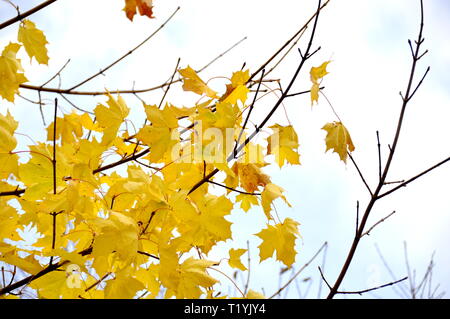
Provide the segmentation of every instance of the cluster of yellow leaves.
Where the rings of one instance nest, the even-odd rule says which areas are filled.
[[[19,85],[28,81],[25,75],[20,59],[17,58],[17,54],[22,45],[27,53],[31,60],[34,57],[39,64],[48,64],[48,57],[46,45],[48,43],[45,36],[42,31],[37,28],[33,22],[25,18],[20,24],[18,32],[18,41],[23,44],[15,43],[10,43],[4,48],[0,57],[0,96],[5,99],[11,102],[14,102],[14,97],[19,91]]]
[[[264,216],[273,224],[271,212],[275,200],[282,199],[288,204],[281,188],[271,182],[270,177],[263,172],[265,165],[264,154],[276,154],[278,165],[299,164],[297,135],[292,127],[273,126],[279,136],[270,138],[268,152],[262,145],[250,143],[244,148],[244,156],[232,164],[227,161],[230,149],[225,140],[217,142],[211,131],[226,135],[233,143],[242,129],[242,111],[246,106],[248,91],[246,84],[249,78],[249,70],[234,72],[223,93],[212,91],[191,67],[179,70],[184,83],[183,88],[209,100],[191,107],[177,107],[168,103],[159,109],[156,105],[143,104],[147,122],[132,138],[125,124],[130,110],[123,97],[107,94],[105,103],[99,103],[94,111],[95,119],[88,114],[68,113],[56,118],[56,123],[50,123],[47,128],[47,141],[29,146],[29,153],[20,164],[14,150],[17,144],[14,135],[17,123],[9,113],[0,117],[0,151],[4,163],[9,163],[2,172],[2,191],[15,189],[6,179],[11,176],[25,188],[25,192],[18,200],[22,214],[7,202],[8,197],[3,198],[1,239],[19,240],[16,230],[31,222],[40,236],[33,245],[36,249],[26,258],[20,258],[15,245],[6,245],[0,256],[5,262],[18,267],[31,274],[43,269],[50,256],[58,261],[63,261],[62,271],[51,272],[33,281],[31,285],[44,298],[131,298],[143,290],[147,298],[154,298],[164,292],[164,297],[189,298],[209,297],[219,281],[209,274],[209,268],[221,266],[218,262],[208,260],[208,254],[217,244],[233,238],[229,217],[236,203],[246,212],[253,206],[260,206]],[[278,259],[289,267],[294,262],[296,253],[293,244],[299,233],[276,224],[279,234],[292,240],[287,244],[274,246]],[[226,173],[224,195],[213,195],[207,182],[191,193],[192,187],[216,168]],[[112,162],[106,155],[115,156],[118,161],[131,162],[128,158],[144,150],[149,152],[136,163],[127,165],[126,173],[98,170]],[[247,250],[237,248],[229,251],[229,265],[243,271],[247,269],[239,259]],[[262,232],[257,235],[263,239],[261,257],[265,260],[273,239]],[[201,161],[181,161],[188,155],[195,155],[196,150],[203,156]],[[56,140],[56,176],[53,176],[53,144]],[[235,197],[232,190],[240,188],[244,190]],[[257,293],[249,292],[249,296],[262,297]],[[213,158],[218,151],[222,156]]]
[[[166,297],[187,298],[211,297],[219,281],[210,274],[210,269],[220,266],[220,262],[209,260],[208,255],[216,245],[233,239],[232,223],[228,220],[236,205],[247,213],[252,207],[259,207],[261,217],[267,219],[267,227],[255,235],[261,239],[259,256],[262,261],[272,257],[289,267],[296,261],[295,240],[300,237],[298,229],[299,223],[289,218],[277,223],[271,214],[275,201],[280,200],[290,207],[282,188],[274,183],[264,171],[266,155],[273,155],[278,166],[300,164],[298,135],[292,126],[272,125],[272,135],[267,137],[267,147],[249,142],[236,159],[231,160],[230,155],[239,137],[245,138],[247,133],[242,126],[249,90],[247,85],[250,77],[248,70],[234,72],[222,93],[210,88],[191,66],[179,70],[183,84],[182,89],[200,95],[200,102],[188,107],[178,107],[169,103],[162,106],[143,104],[146,120],[142,128],[131,131],[126,122],[131,109],[122,97],[107,94],[105,103],[99,103],[94,110],[95,115],[72,113],[62,115],[47,127],[47,141],[35,143],[19,153],[26,154],[20,161],[15,151],[17,143],[14,135],[18,125],[9,112],[0,116],[0,192],[11,192],[18,186],[26,190],[13,204],[8,196],[0,196],[0,261],[17,267],[30,274],[35,274],[45,268],[49,259],[61,263],[60,271],[53,271],[32,281],[30,285],[43,298],[132,298],[141,294],[147,298],[154,298],[162,294]],[[17,53],[23,45],[29,57],[41,64],[48,64],[47,41],[43,33],[30,20],[22,20],[17,40],[22,44],[11,43],[5,47],[0,58],[0,96],[13,102],[21,83],[27,81]],[[346,152],[354,149],[350,136],[342,123],[330,123],[323,128],[327,131],[327,150],[331,148],[345,161]],[[131,21],[136,13],[152,17],[152,0],[126,0],[124,10]],[[39,235],[31,250],[17,247],[12,241],[20,240],[19,230],[31,224]],[[248,270],[241,260],[247,249],[237,248],[228,250],[228,266],[243,271]],[[311,70],[312,93],[318,95],[319,80],[327,74],[326,63]],[[214,195],[210,190],[212,181],[222,186],[223,195]],[[262,298],[262,294],[249,290],[247,298]],[[204,177],[215,170],[222,171],[207,181]],[[135,158],[141,152],[147,155]],[[202,180],[201,186],[192,190]]]

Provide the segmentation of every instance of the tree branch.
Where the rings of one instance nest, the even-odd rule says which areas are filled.
[[[0,30],[25,18],[37,12],[51,4],[57,1],[58,0],[48,0],[21,14],[19,14],[15,17],[8,20],[0,24]]]

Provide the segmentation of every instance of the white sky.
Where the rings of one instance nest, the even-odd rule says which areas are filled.
[[[70,57],[71,61],[63,73],[61,87],[66,88],[110,63],[136,45],[152,32],[180,5],[180,10],[174,18],[155,38],[107,73],[80,88],[85,90],[120,89],[142,88],[159,84],[169,78],[179,56],[183,67],[188,64],[198,69],[243,37],[249,38],[201,74],[204,79],[216,76],[229,76],[246,62],[252,72],[292,35],[311,15],[317,5],[317,1],[279,1],[251,0],[207,1],[155,0],[155,20],[135,16],[135,23],[130,23],[121,11],[123,4],[122,0],[70,1],[60,0],[31,18],[45,33],[49,42],[50,67],[28,65],[25,55],[23,61],[30,83],[41,84],[51,77]],[[329,74],[324,78],[325,92],[351,133],[356,149],[354,156],[372,187],[376,184],[377,166],[376,130],[380,131],[384,159],[392,139],[401,103],[398,91],[405,90],[411,59],[407,38],[416,39],[419,26],[419,1],[407,0],[352,0],[342,1],[332,0],[321,15],[314,45],[322,47],[303,71],[294,89],[300,91],[310,88],[308,69],[330,59]],[[328,282],[334,282],[354,236],[356,199],[363,209],[369,199],[367,193],[351,163],[345,166],[335,154],[325,153],[323,124],[336,119],[324,99],[312,109],[307,95],[289,99],[285,104],[286,111],[299,136],[302,166],[268,169],[273,181],[286,189],[286,195],[294,208],[288,208],[281,203],[276,206],[281,217],[293,217],[301,223],[302,240],[298,242],[299,252],[295,268],[300,268],[326,240],[329,244],[325,272]],[[443,290],[450,291],[450,254],[448,249],[450,213],[449,186],[450,168],[447,164],[422,179],[378,202],[369,221],[369,226],[396,209],[396,214],[378,227],[362,241],[341,289],[358,290],[393,281],[376,252],[373,244],[377,243],[398,278],[407,275],[403,253],[403,241],[407,241],[411,268],[417,268],[417,281],[423,275],[432,252],[436,251],[435,260],[434,283],[440,283]],[[450,3],[444,0],[425,0],[424,48],[430,51],[420,62],[416,77],[420,78],[429,64],[431,72],[409,106],[402,135],[388,180],[406,179],[449,156],[450,80],[450,43],[447,38],[450,27]],[[19,99],[15,106],[0,100],[0,112],[9,109],[21,122],[19,132],[31,132],[37,141],[44,137],[38,108]],[[264,262],[252,270],[250,286],[259,291],[262,287],[269,294],[278,287],[279,263]],[[232,218],[241,224],[235,230],[249,234],[257,232],[264,222],[261,212],[252,211],[247,214],[238,213]],[[272,78],[281,78],[285,88],[299,61],[299,54],[294,49]],[[180,86],[175,86],[166,99],[180,106],[193,102],[191,93],[181,93]],[[132,109],[131,118],[139,128],[143,120],[140,102],[132,96],[126,96],[128,104]],[[317,297],[319,259],[300,277],[313,276],[314,284],[309,297]],[[16,39],[17,25],[1,30],[0,47]],[[71,99],[82,108],[92,110],[104,97]],[[6,2],[0,0],[0,22],[16,14]],[[390,287],[364,297],[398,297]],[[270,95],[260,101],[261,114],[274,104],[275,97]],[[161,91],[143,96],[150,103],[157,103],[162,95]],[[288,124],[284,111],[280,109],[274,119],[282,125]],[[24,11],[40,1],[15,1]],[[211,86],[223,91],[220,80],[212,80]],[[38,94],[22,90],[23,95],[36,100]],[[237,248],[245,247],[245,238],[231,244]],[[293,286],[288,296],[295,298],[299,295]],[[70,111],[69,105],[60,100],[63,110]],[[255,253],[259,241],[255,240],[251,250]],[[49,122],[52,107],[48,107],[46,114]],[[305,48],[307,33],[299,45]],[[322,286],[322,297],[327,290]]]

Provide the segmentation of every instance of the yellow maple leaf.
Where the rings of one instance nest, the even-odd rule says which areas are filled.
[[[138,10],[141,16],[146,16],[149,18],[154,18],[153,15],[153,7],[152,0],[125,0],[125,6],[123,10],[124,10],[128,19],[132,21],[134,17]]]
[[[238,194],[236,197],[236,202],[240,202],[240,208],[242,209],[246,212],[252,207],[250,206],[258,205],[258,197],[254,195],[244,194]]]
[[[185,69],[181,69],[178,71],[182,77],[183,81],[183,86],[182,86],[185,91],[191,91],[197,94],[201,95],[205,94],[211,98],[217,98],[217,94],[214,90],[210,89],[207,85],[197,74],[189,65]]]
[[[173,146],[179,143],[178,134],[178,130],[173,130],[167,127],[156,127],[152,125],[146,125],[140,130],[136,136],[137,138],[150,147],[150,153],[147,157],[152,163],[156,163],[160,161],[164,156],[166,152],[172,153]]]
[[[21,46],[16,43],[9,43],[4,49],[0,58],[0,96],[9,101],[14,103],[14,96],[19,92],[19,88],[20,84],[28,81],[23,73],[23,69],[21,65],[21,61],[15,57]]]
[[[236,176],[238,176],[240,186],[246,191],[252,193],[257,190],[259,186],[264,186],[271,182],[269,176],[263,173],[258,165],[250,163],[246,164],[237,162],[231,167]]]
[[[228,263],[230,266],[231,267],[242,270],[243,271],[247,270],[247,269],[242,263],[240,259],[243,254],[248,250],[245,249],[230,249],[229,251],[229,255],[230,257],[228,261]]]
[[[47,65],[49,59],[46,46],[45,46],[48,42],[43,32],[37,28],[35,24],[31,21],[27,19],[21,21],[18,33],[18,41],[23,43],[25,49],[27,53],[30,58],[30,60],[34,57],[39,64],[43,64]]]
[[[75,113],[65,114],[63,118],[57,117],[56,122],[56,139],[61,138],[62,144],[68,143],[72,143],[79,139],[83,135],[83,130],[81,116]],[[52,141],[54,137],[53,138],[54,126],[53,121],[47,128],[47,140]]]
[[[130,274],[120,272],[115,274],[115,278],[108,280],[105,289],[105,299],[130,299],[134,297],[138,291],[144,289],[145,287],[143,283],[130,275]]]
[[[8,111],[6,116],[0,114],[0,151],[5,152],[9,152],[16,148],[17,142],[14,136],[14,133],[18,126],[18,122],[14,120],[13,116]]]
[[[294,129],[291,125],[287,126],[282,126],[277,124],[270,127],[274,132],[267,140],[268,141],[267,154],[275,154],[275,160],[280,167],[284,166],[285,161],[291,164],[300,164],[299,157],[297,150],[299,146],[298,141],[298,137]]]
[[[318,83],[313,83],[312,87],[311,88],[310,94],[311,98],[311,104],[312,106],[314,102],[318,103],[319,93],[320,88]]]
[[[231,78],[231,82],[232,86],[236,88],[237,87],[240,85],[245,85],[249,79],[250,77],[249,73],[249,69],[246,69],[248,70],[234,72]]]
[[[271,218],[270,214],[271,208],[272,201],[278,198],[282,198],[288,206],[291,206],[284,195],[283,196],[284,189],[272,183],[268,183],[265,187],[261,195],[262,206],[265,214],[266,214],[267,218]]]
[[[174,108],[167,104],[162,110],[155,105],[148,105],[144,104],[145,111],[148,119],[152,124],[152,126],[159,127],[178,128],[178,120],[176,116],[176,111],[175,113]]]
[[[332,61],[326,61],[319,66],[317,67],[312,67],[310,71],[310,77],[312,84],[313,82],[310,92],[311,100],[311,104],[312,106],[314,102],[318,103],[319,94],[320,86],[319,88],[319,83],[318,81],[328,74],[327,70],[326,69],[327,65]]]
[[[123,123],[129,112],[129,109],[123,99],[120,95],[116,99],[109,93],[107,94],[108,98],[107,104],[109,107],[100,104],[95,108],[94,112],[97,120],[100,126],[104,128],[104,132],[101,144],[104,145],[109,145],[113,142],[122,123]]]
[[[324,76],[328,74],[327,70],[326,69],[327,65],[332,61],[326,61],[319,66],[317,67],[312,67],[310,71],[310,76],[311,80],[313,83],[317,83],[319,79],[323,78]]]
[[[180,280],[177,289],[176,294],[178,298],[199,298],[202,293],[201,289],[199,287],[207,288],[211,287],[218,282],[215,278],[211,277],[206,271],[207,268],[217,263],[203,259],[201,260],[197,260],[191,257],[187,259],[179,266],[178,270],[180,273]]]
[[[276,252],[276,259],[282,262],[289,267],[294,263],[296,254],[295,247],[295,241],[299,234],[298,229],[299,223],[287,217],[283,222],[275,225],[267,225],[267,227],[255,235],[259,237],[264,241],[257,247],[260,249],[260,257],[262,261],[273,256],[274,252]]]
[[[8,111],[6,116],[0,115],[0,179],[4,179],[8,178],[11,174],[18,175],[18,159],[19,159],[17,154],[11,154],[11,151],[15,149],[17,142],[14,136],[14,133],[19,123],[15,121],[12,115]]]
[[[349,133],[345,126],[340,122],[334,122],[332,123],[328,123],[321,128],[327,132],[325,140],[326,144],[326,152],[331,149],[335,152],[339,154],[340,158],[345,164],[348,156],[348,152],[354,152],[355,148]]]
[[[266,299],[266,297],[262,294],[251,289],[250,288],[246,296],[246,299]]]
[[[106,256],[114,252],[116,253],[119,259],[125,262],[131,262],[132,258],[136,256],[138,248],[138,238],[139,232],[137,224],[135,220],[123,214],[116,212],[111,212],[109,220],[99,219],[95,222],[100,228],[100,235],[96,236],[93,245],[93,256]]]

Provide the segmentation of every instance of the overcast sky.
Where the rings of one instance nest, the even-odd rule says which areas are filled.
[[[22,57],[29,81],[37,85],[47,81],[70,57],[71,61],[62,74],[61,88],[69,87],[107,65],[136,45],[152,32],[180,5],[180,10],[169,24],[147,44],[111,70],[80,88],[86,90],[145,88],[159,84],[169,78],[179,56],[182,68],[188,64],[197,70],[246,35],[246,40],[203,72],[201,76],[205,79],[215,76],[229,76],[245,63],[253,71],[299,29],[315,10],[317,2],[312,0],[298,1],[233,0],[225,1],[199,0],[193,1],[155,0],[154,20],[136,16],[134,23],[129,22],[122,11],[122,0],[70,1],[60,0],[31,18],[47,35],[50,60],[49,67],[28,65],[28,57]],[[373,188],[376,184],[378,171],[376,130],[380,131],[383,158],[386,159],[401,105],[399,90],[405,91],[411,60],[407,39],[416,40],[420,22],[420,2],[415,0],[332,0],[321,15],[314,46],[322,49],[312,58],[293,89],[300,91],[310,88],[308,69],[331,59],[327,75],[324,79],[325,93],[351,133],[356,149],[353,155]],[[297,245],[299,252],[294,269],[301,267],[324,242],[329,242],[324,273],[329,282],[334,282],[344,261],[354,235],[356,208],[356,200],[363,209],[370,198],[352,164],[344,165],[335,154],[325,153],[323,124],[336,119],[324,99],[311,109],[309,97],[305,95],[288,99],[273,119],[282,125],[293,124],[299,136],[302,166],[267,169],[274,182],[286,189],[286,195],[293,206],[289,208],[282,203],[277,203],[278,214],[283,217],[292,217],[301,223],[302,238]],[[407,275],[404,257],[403,241],[407,241],[410,267],[416,269],[417,282],[423,275],[432,253],[436,251],[433,283],[442,285],[439,291],[450,291],[450,253],[448,249],[450,217],[450,169],[447,165],[377,203],[367,225],[371,225],[395,210],[395,214],[363,239],[341,288],[347,290],[359,290],[386,283],[393,280],[376,252],[376,243],[398,279]],[[449,156],[450,150],[448,123],[450,116],[450,42],[447,37],[450,26],[450,3],[445,0],[425,0],[424,48],[430,52],[420,61],[416,77],[420,78],[429,64],[432,70],[408,108],[403,131],[388,181],[407,179]],[[17,98],[16,106],[0,100],[0,113],[9,109],[20,122],[18,131],[31,133],[36,140],[43,139],[44,134],[38,108]],[[266,261],[256,268],[258,239],[251,246],[253,265],[250,284],[254,290],[264,289],[268,296],[277,288],[280,264]],[[237,212],[231,219],[241,225],[232,228],[242,235],[230,246],[245,249],[245,234],[257,233],[265,222],[260,211],[253,210],[246,214]],[[301,58],[294,49],[271,78],[280,79],[284,88],[287,84]],[[312,277],[314,285],[307,297],[316,298],[320,279],[317,268],[322,262],[322,255],[299,278]],[[189,93],[182,93],[178,85],[169,94],[167,100],[179,106],[187,106],[194,101]],[[127,101],[132,110],[130,117],[139,127],[143,121],[141,104],[135,97],[127,96]],[[77,105],[91,111],[105,97],[72,99]],[[1,30],[0,47],[16,39],[17,25]],[[5,1],[0,0],[0,22],[10,18],[16,13]],[[272,93],[260,101],[261,114],[274,104],[276,97]],[[363,297],[399,297],[390,287]],[[36,5],[39,1],[15,1],[23,11]],[[160,100],[160,91],[142,96],[150,104]],[[223,82],[213,79],[211,86],[223,91]],[[22,90],[23,96],[36,100],[36,93]],[[296,298],[298,293],[294,286],[289,291],[288,297]],[[61,101],[63,111],[70,112],[70,105]],[[52,107],[43,109],[49,122]],[[302,48],[306,46],[307,33],[298,45]],[[299,283],[304,291],[309,282]],[[282,279],[283,283],[290,277],[287,272]],[[322,286],[322,297],[327,292]]]

